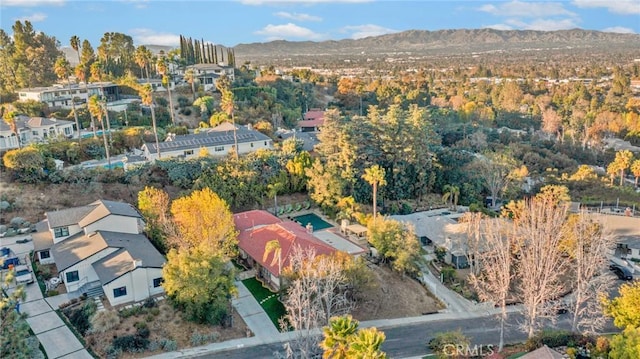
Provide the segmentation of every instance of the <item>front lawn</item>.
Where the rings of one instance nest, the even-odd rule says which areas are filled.
[[[272,292],[268,289],[264,287],[262,283],[253,277],[242,281],[247,288],[262,307],[276,327],[276,328],[280,329],[279,319],[285,316],[286,311],[283,305],[278,298],[278,294]]]

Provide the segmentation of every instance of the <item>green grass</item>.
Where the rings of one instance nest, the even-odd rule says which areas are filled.
[[[278,294],[271,291],[263,286],[261,282],[254,278],[249,278],[242,281],[243,283],[262,307],[276,327],[280,330],[279,319],[286,314],[284,306],[278,299]]]

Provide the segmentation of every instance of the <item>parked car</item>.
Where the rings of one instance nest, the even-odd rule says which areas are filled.
[[[15,277],[17,284],[22,284],[24,283],[29,284],[34,282],[34,278],[32,273],[27,265],[18,265],[14,267],[15,275]]]
[[[10,248],[6,247],[2,247],[1,249],[0,247],[0,269],[9,269],[10,267],[14,267],[20,264],[19,258],[14,255],[16,254],[12,252]]]
[[[612,272],[617,275],[618,278],[622,280],[633,280],[633,276],[631,271],[626,267],[616,264],[611,264],[609,267]]]

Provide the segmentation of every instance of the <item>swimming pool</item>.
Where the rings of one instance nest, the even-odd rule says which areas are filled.
[[[316,231],[324,229],[333,227],[333,225],[327,222],[322,219],[317,215],[313,213],[308,213],[300,216],[292,217],[292,220],[296,221],[302,225],[303,227],[310,223],[313,227],[313,230]]]

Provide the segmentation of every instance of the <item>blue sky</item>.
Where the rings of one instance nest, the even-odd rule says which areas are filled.
[[[414,29],[427,30],[474,28],[553,30],[576,28],[613,32],[640,33],[640,0],[490,1],[474,0],[458,1],[294,0],[242,0],[210,1],[128,0],[0,0],[0,26],[11,35],[11,25],[17,20],[30,20],[36,29],[56,37],[65,47],[73,34],[83,39],[89,39],[95,48],[104,32],[121,32],[133,37],[135,44],[178,45],[178,34],[232,47],[241,43],[263,42],[279,39],[295,41],[311,40],[315,41],[357,38]]]

